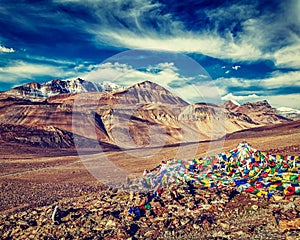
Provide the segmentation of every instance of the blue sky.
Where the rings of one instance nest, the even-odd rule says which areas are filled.
[[[96,81],[109,80],[125,86],[137,81],[152,80],[170,88],[190,102],[208,101],[217,102],[233,99],[240,102],[255,101],[266,99],[275,107],[284,106],[299,109],[300,83],[300,0],[262,1],[257,0],[237,1],[187,0],[183,1],[165,0],[156,1],[142,0],[121,1],[105,0],[88,0],[84,1],[72,0],[32,1],[0,1],[0,91],[4,91],[18,85],[32,81],[43,82],[56,78],[63,79],[82,77]],[[148,51],[137,51],[133,49],[140,49]]]

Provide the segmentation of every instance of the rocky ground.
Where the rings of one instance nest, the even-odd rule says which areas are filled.
[[[91,194],[77,198],[66,198],[50,205],[33,208],[13,213],[1,214],[0,219],[0,234],[2,239],[300,239],[300,198],[296,196],[287,197],[279,196],[274,196],[269,200],[245,193],[239,193],[234,190],[226,188],[219,189],[213,188],[204,188],[200,186],[191,189],[189,185],[182,183],[163,190],[161,194],[151,199],[150,194],[134,191],[107,189]],[[145,208],[134,208],[144,205],[150,198],[151,200]],[[131,208],[133,212],[129,213]]]
[[[193,193],[186,183],[164,189],[160,196],[152,199],[146,209],[141,209],[139,217],[134,207],[142,206],[148,198],[147,194],[136,191],[110,189],[106,188],[90,175],[76,156],[68,152],[57,153],[57,157],[52,151],[47,154],[47,149],[36,156],[34,151],[13,146],[1,149],[0,206],[0,239],[275,239],[300,239],[300,196],[274,196],[268,199],[245,193],[238,193],[231,189],[204,188],[196,185]],[[300,155],[299,136],[294,137],[290,135],[277,135],[266,138],[256,136],[249,140],[256,148],[278,154]],[[155,166],[163,159],[168,159],[175,150],[167,148],[155,159],[147,159],[147,166],[142,166],[138,169],[140,175],[144,168],[149,168]],[[242,132],[241,138],[225,141],[225,150],[232,149],[245,137]],[[113,157],[117,159],[123,159],[126,164],[132,166],[140,166],[130,161],[129,157],[116,153]],[[203,142],[199,147],[199,157],[208,147]],[[28,156],[17,157],[23,152],[30,152]],[[56,214],[52,216],[56,206],[58,207]],[[133,212],[129,213],[131,207]]]

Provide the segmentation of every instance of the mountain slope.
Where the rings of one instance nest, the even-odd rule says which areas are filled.
[[[117,90],[122,88],[113,83],[105,82],[101,83],[101,84],[88,81],[77,78],[78,79],[64,80],[66,81],[56,79],[45,83],[41,84],[34,82],[29,83],[12,89],[6,92],[6,94],[19,97],[26,98],[33,100],[37,100],[47,98],[51,96],[54,96],[62,94],[67,94],[87,92],[103,92]]]
[[[24,93],[25,86],[21,89],[14,89],[9,93],[0,93],[0,123],[16,125],[28,128],[34,127],[44,128],[49,126],[90,139],[104,143],[118,145],[124,148],[131,148],[143,146],[154,146],[186,142],[194,142],[219,138],[226,134],[241,130],[277,123],[291,121],[279,115],[266,101],[239,105],[232,102],[221,106],[206,103],[190,104],[159,85],[148,81],[141,82],[125,89],[120,89],[113,91],[98,92],[93,88],[81,88],[88,84],[77,79],[70,88],[71,81],[66,83],[54,81],[49,82],[44,85],[31,84],[27,85],[30,98],[24,98],[19,94]],[[46,89],[50,86],[49,95],[54,94],[46,99],[31,93],[37,89],[41,91],[42,87]],[[56,90],[60,89],[54,84],[56,82],[62,86],[68,86],[68,93]],[[81,85],[75,84],[77,80]],[[62,143],[60,147],[66,147]],[[73,91],[78,93],[69,94]],[[50,88],[55,85],[54,89]],[[93,92],[86,92],[88,90]]]
[[[243,104],[239,106],[234,106],[234,107],[226,105],[225,106],[228,111],[235,114],[248,116],[252,121],[260,125],[273,124],[289,121],[291,120],[278,114],[275,108],[274,108],[265,100],[262,101]]]
[[[136,84],[122,91],[119,91],[113,94],[114,97],[116,97],[118,104],[142,104],[150,103],[161,104],[177,104],[186,106],[189,104],[182,99],[161,86],[155,83],[149,81],[145,81]]]
[[[80,136],[53,126],[33,126],[6,124],[0,124],[0,130],[1,134],[0,137],[0,141],[27,145],[46,148],[76,148],[74,140],[75,137],[77,142],[80,142],[81,146],[87,148],[96,148],[100,142],[81,136]],[[105,143],[101,143],[103,148],[104,145],[105,149],[118,149],[117,147],[111,144]]]

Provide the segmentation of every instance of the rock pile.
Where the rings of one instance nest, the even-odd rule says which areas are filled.
[[[189,184],[183,184],[163,190],[150,201],[150,207],[141,208],[148,199],[149,194],[112,189],[83,197],[72,199],[66,199],[55,204],[11,214],[0,214],[0,234],[2,239],[109,239],[235,239],[287,239],[299,239],[300,205],[300,199],[296,197],[285,197],[266,199],[244,193],[239,193],[232,189],[226,187],[219,189],[199,187],[191,191]]]

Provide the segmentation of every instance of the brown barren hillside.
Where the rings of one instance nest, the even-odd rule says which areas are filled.
[[[82,80],[66,83],[56,80],[43,85],[28,84],[4,93],[0,93],[0,123],[24,126],[28,127],[51,128],[59,135],[59,131],[64,131],[87,138],[109,144],[120,145],[124,148],[129,148],[175,144],[183,142],[187,143],[220,138],[226,134],[245,129],[283,122],[292,121],[280,116],[266,101],[235,106],[228,104],[221,106],[205,103],[189,104],[163,87],[149,81],[139,83],[125,89],[119,89],[112,91],[100,92],[91,87],[90,92],[83,92],[83,88],[87,91],[89,85]],[[50,88],[52,96],[45,98],[35,95],[35,91]],[[65,143],[58,147],[66,147]],[[14,137],[9,139],[14,142]],[[59,91],[63,88],[68,90]],[[21,95],[25,90],[26,94]],[[29,99],[27,94],[31,94]]]

